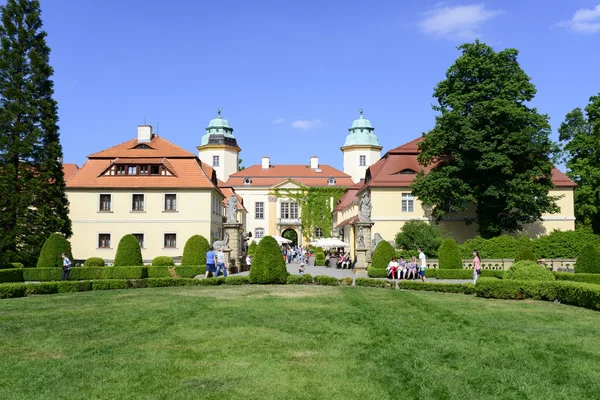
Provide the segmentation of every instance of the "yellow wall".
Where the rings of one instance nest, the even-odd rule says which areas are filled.
[[[413,219],[429,221],[429,214],[415,198],[413,212],[402,212],[402,193],[410,193],[410,188],[395,188],[371,188],[372,212],[371,218],[374,223],[372,234],[378,233],[386,240],[393,240],[405,222]],[[554,230],[573,230],[575,226],[573,188],[555,188],[549,193],[554,196],[562,196],[557,202],[561,210],[558,214],[544,215],[539,223],[529,225],[524,228],[524,232],[534,237],[549,233]],[[466,225],[463,221],[464,216],[474,216],[474,209],[472,207],[463,212],[450,214],[438,225],[444,230],[448,232],[460,243],[477,235],[477,224]],[[358,207],[354,206],[342,212],[338,212],[337,219],[341,221],[358,214]]]
[[[222,210],[213,210],[211,197],[215,196],[220,204],[224,196],[213,190],[190,191],[186,190],[72,190],[67,190],[70,207],[69,215],[73,225],[73,235],[70,240],[75,259],[85,259],[91,257],[99,257],[113,261],[119,241],[124,234],[139,233],[144,234],[144,246],[142,254],[144,261],[150,261],[155,257],[161,255],[175,257],[181,256],[187,239],[197,233],[212,241],[211,232],[218,232],[222,226]],[[145,194],[145,212],[131,212],[131,197],[134,193]],[[164,211],[164,193],[177,193],[177,212]],[[99,195],[101,194],[112,194],[112,212],[99,212]],[[98,237],[100,233],[111,233],[111,248],[107,249],[98,248]],[[164,247],[164,233],[177,233],[177,247],[173,249]]]

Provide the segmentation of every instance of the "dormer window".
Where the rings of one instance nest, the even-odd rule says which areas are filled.
[[[138,144],[138,145],[133,148],[136,149],[142,149],[146,150],[151,149],[153,148],[151,147],[146,144]]]
[[[400,174],[416,174],[416,171],[415,171],[411,169],[404,169],[400,171]]]
[[[250,185],[252,181],[251,180],[249,177],[245,177],[243,183],[244,181],[244,185]]]
[[[335,179],[336,178],[330,177],[328,179],[328,184],[331,185],[335,185],[336,182]]]

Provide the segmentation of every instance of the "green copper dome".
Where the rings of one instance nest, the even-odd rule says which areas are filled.
[[[363,118],[363,112],[360,108],[360,116],[358,119],[354,120],[352,126],[349,130],[350,134],[346,138],[344,146],[357,145],[369,145],[380,146],[377,137],[374,133],[374,129],[369,120]]]
[[[201,141],[201,146],[211,144],[224,144],[233,146],[237,146],[237,142],[233,134],[233,128],[231,128],[227,120],[221,117],[221,113],[222,109],[219,109],[217,118],[212,119],[206,129],[206,134],[202,136]]]

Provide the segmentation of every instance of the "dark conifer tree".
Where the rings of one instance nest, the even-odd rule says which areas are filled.
[[[40,5],[38,0],[8,0],[0,9],[1,16],[0,33],[0,253],[6,259],[34,265],[45,240],[51,233],[61,233],[67,237],[71,236],[71,225],[68,215],[68,203],[65,193],[65,184],[62,169],[62,148],[59,138],[57,104],[53,97],[53,69],[49,63],[50,49],[46,42],[46,34],[42,29]]]

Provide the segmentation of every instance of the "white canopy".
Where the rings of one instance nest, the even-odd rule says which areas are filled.
[[[339,239],[335,238],[322,238],[324,239],[319,239],[310,243],[314,246],[330,248],[345,247],[349,247],[349,244]]]
[[[280,246],[284,244],[288,244],[292,243],[292,241],[283,237],[279,236],[272,236],[277,242]],[[256,238],[254,237],[250,239],[250,243],[251,241],[260,242],[261,238]]]

